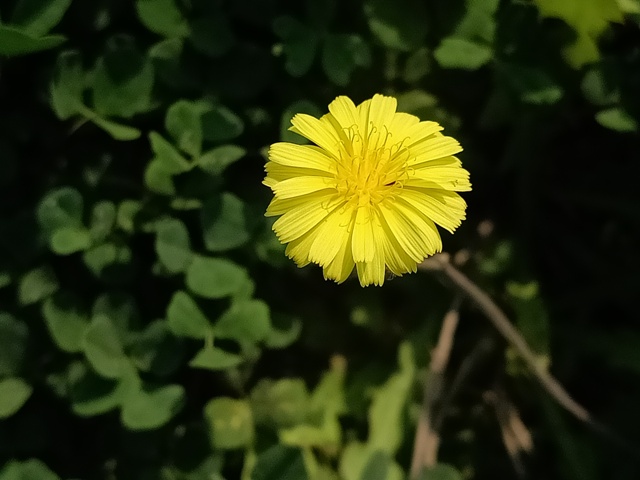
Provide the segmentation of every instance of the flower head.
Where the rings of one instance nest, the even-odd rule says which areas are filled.
[[[457,141],[440,133],[442,129],[437,122],[423,121],[410,114],[396,112],[396,98],[376,95],[357,106],[348,97],[340,96],[329,105],[329,113],[319,119],[305,114],[294,115],[290,130],[310,140],[316,145],[299,145],[288,143],[275,143],[270,147],[264,184],[272,189],[274,196],[266,212],[266,216],[280,216],[272,226],[280,241],[287,245],[286,254],[301,267],[311,263],[321,265],[325,278],[340,283],[347,279],[355,267],[362,286],[383,284],[387,270],[398,276],[416,271],[418,263],[443,248],[436,224],[453,233],[465,217],[466,202],[455,192],[472,190],[468,173],[454,155],[463,150]]]

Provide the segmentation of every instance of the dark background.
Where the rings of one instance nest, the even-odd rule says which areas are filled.
[[[640,5],[637,1],[357,0],[218,0],[4,0],[0,2],[0,300],[0,480],[111,479],[395,479],[408,472],[426,368],[442,318],[456,294],[450,283],[424,271],[363,290],[353,279],[340,286],[325,282],[315,265],[300,269],[287,259],[263,215],[271,193],[262,184],[265,147],[278,140],[298,141],[286,128],[293,113],[322,114],[335,96],[345,93],[358,103],[379,92],[398,97],[399,109],[439,123],[465,147],[460,156],[472,179],[467,220],[454,236],[443,233],[444,249],[456,257],[459,267],[505,310],[537,355],[573,396],[619,439],[594,431],[557,406],[478,310],[465,301],[444,383],[446,393],[461,368],[472,368],[439,411],[444,416],[438,460],[445,464],[422,478],[640,479],[640,329],[637,303],[640,290],[640,200],[636,183],[640,173]],[[533,439],[533,448],[514,459],[507,453],[488,392],[501,392]],[[409,349],[412,368],[396,366],[401,349]],[[193,357],[204,351],[217,355],[193,364]],[[340,432],[326,430],[334,420]]]

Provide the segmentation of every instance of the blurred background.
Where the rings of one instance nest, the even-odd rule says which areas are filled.
[[[636,0],[101,0],[1,0],[0,9],[0,480],[340,480],[396,480],[408,478],[424,386],[436,396],[431,415],[441,442],[436,456],[420,479],[640,479],[640,319],[637,302],[640,291],[640,199],[636,182],[640,175],[640,2]],[[474,305],[463,300],[450,359],[436,386],[427,372],[442,320],[458,294],[449,281],[426,271],[364,289],[353,279],[339,286],[323,280],[319,267],[298,268],[287,258],[263,215],[271,193],[262,183],[266,147],[275,141],[302,141],[286,129],[293,113],[323,114],[336,95],[348,94],[357,104],[376,93],[397,96],[399,109],[439,123],[465,147],[459,156],[472,177],[467,219],[454,237],[443,231],[443,242],[457,266],[501,306],[535,353],[539,365],[554,374],[576,400],[620,439],[596,432],[558,406],[532,376],[529,369]]]

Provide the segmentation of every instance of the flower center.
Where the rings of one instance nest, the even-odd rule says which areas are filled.
[[[402,142],[390,143],[391,133],[378,134],[373,126],[368,137],[364,142],[355,126],[350,129],[349,142],[343,142],[344,149],[337,170],[337,189],[347,202],[352,203],[359,207],[377,204],[387,197],[396,193],[398,189],[402,188],[402,181],[407,179],[407,164],[408,154],[407,149],[402,146]]]

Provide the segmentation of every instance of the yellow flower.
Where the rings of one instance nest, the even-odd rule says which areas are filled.
[[[357,106],[348,97],[340,96],[329,105],[329,113],[319,119],[305,114],[295,114],[290,130],[310,140],[316,145],[299,145],[281,142],[271,145],[264,184],[272,189],[274,196],[266,212],[266,216],[280,216],[272,226],[280,241],[287,245],[286,254],[301,267],[311,263],[321,265],[325,278],[341,283],[347,279],[355,266],[362,286],[383,284],[387,270],[398,276],[416,271],[418,263],[442,249],[442,243],[436,224],[453,233],[465,217],[466,202],[455,192],[471,190],[469,174],[455,155],[463,149],[456,140],[441,134],[442,127],[436,122],[422,120],[410,114],[396,112],[397,102],[393,97],[376,95]]]

